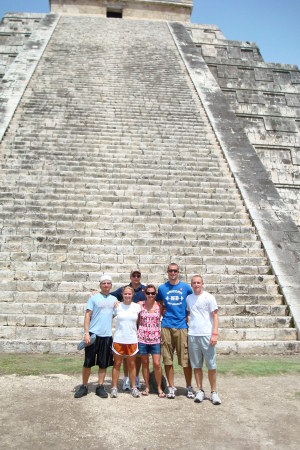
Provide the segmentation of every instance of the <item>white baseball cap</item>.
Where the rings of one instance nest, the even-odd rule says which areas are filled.
[[[100,278],[100,284],[105,281],[109,281],[112,282],[112,278],[111,276],[107,274],[103,274]]]

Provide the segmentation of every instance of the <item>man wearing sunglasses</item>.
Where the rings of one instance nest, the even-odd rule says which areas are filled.
[[[145,286],[141,282],[141,273],[139,269],[133,269],[130,274],[130,281],[129,285],[134,289],[134,293],[132,301],[135,303],[146,300],[145,293]],[[128,374],[127,360],[124,357],[123,362],[124,375],[123,382],[123,391],[130,390],[130,382]],[[140,382],[139,375],[141,364],[141,359],[138,355],[136,358],[136,384],[137,388],[140,388]],[[114,296],[120,301],[123,301],[122,292],[123,286],[111,293]]]
[[[157,301],[161,301],[161,307],[163,318],[161,324],[161,349],[166,375],[169,385],[168,387],[167,398],[174,399],[176,390],[174,383],[173,357],[176,350],[179,365],[183,367],[187,390],[187,397],[193,399],[194,393],[191,386],[192,376],[192,371],[189,360],[188,354],[187,317],[186,300],[187,296],[193,293],[191,287],[186,283],[179,281],[179,266],[172,262],[168,267],[167,272],[169,281],[159,286],[157,297]]]

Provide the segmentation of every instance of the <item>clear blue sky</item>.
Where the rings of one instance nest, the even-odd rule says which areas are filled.
[[[217,25],[227,39],[256,42],[259,47],[265,61],[300,65],[300,0],[194,0],[194,8],[191,22]],[[49,0],[0,0],[0,18],[7,12],[49,12]]]

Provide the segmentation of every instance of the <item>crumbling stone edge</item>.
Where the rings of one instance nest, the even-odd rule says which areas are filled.
[[[46,47],[54,31],[59,20],[59,16],[54,14],[45,14],[38,25],[24,45],[21,51],[17,56],[15,60],[7,70],[0,83],[0,143],[8,127],[18,105]]]

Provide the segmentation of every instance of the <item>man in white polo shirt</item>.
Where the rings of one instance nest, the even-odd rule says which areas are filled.
[[[194,293],[187,296],[187,309],[190,313],[190,318],[188,334],[188,347],[191,366],[194,370],[195,379],[197,384],[198,390],[194,400],[197,404],[201,402],[205,399],[205,393],[203,389],[203,374],[202,370],[204,358],[208,369],[208,377],[211,388],[211,392],[210,399],[214,405],[220,405],[221,401],[216,390],[216,347],[218,336],[218,307],[214,296],[204,290],[202,275],[193,275],[191,282],[191,286]]]

